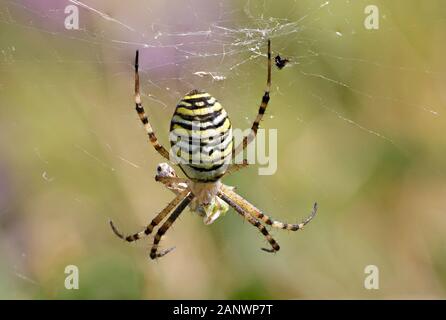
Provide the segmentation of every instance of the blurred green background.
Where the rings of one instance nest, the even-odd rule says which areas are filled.
[[[65,30],[65,1],[0,1],[0,298],[9,299],[132,299],[225,299],[229,298],[326,299],[446,298],[446,179],[445,56],[446,5],[444,1],[373,0],[380,10],[380,29],[364,29],[364,9],[369,1],[285,1],[171,1],[167,3],[154,1],[85,1],[79,6],[80,30]],[[225,105],[235,127],[247,128],[255,116],[266,78],[265,43],[270,36],[274,53],[290,58],[291,64],[282,70],[273,69],[272,99],[262,128],[278,128],[278,170],[273,176],[259,176],[255,165],[224,180],[254,204],[278,220],[297,222],[308,214],[314,201],[320,205],[318,217],[300,233],[272,231],[283,250],[273,256],[259,250],[265,243],[260,233],[231,211],[208,227],[200,219],[186,211],[164,238],[162,247],[177,246],[176,250],[155,263],[148,258],[152,238],[130,245],[114,237],[107,222],[111,217],[125,233],[137,231],[171,200],[174,195],[153,179],[156,166],[163,159],[149,146],[133,107],[133,63],[135,49],[140,49],[143,102],[161,141],[168,145],[168,125],[176,103],[192,87],[205,88]],[[77,265],[80,273],[79,290],[64,289],[65,266]],[[379,290],[364,289],[365,266],[376,265],[379,269]],[[224,81],[195,74],[202,71],[225,77]]]

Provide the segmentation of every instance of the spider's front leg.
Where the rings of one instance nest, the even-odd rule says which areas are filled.
[[[159,142],[154,131],[153,130],[151,125],[149,122],[148,118],[142,105],[140,92],[139,85],[139,52],[137,49],[136,53],[135,62],[135,102],[136,106],[135,108],[142,123],[148,135],[150,141],[153,146],[158,153],[166,159],[169,160],[169,153]]]
[[[244,137],[243,141],[235,148],[234,148],[232,156],[233,160],[237,158],[236,157],[240,152],[244,152],[249,144],[253,141],[257,134],[258,129],[261,121],[265,113],[270,99],[271,77],[271,42],[272,41],[268,40],[267,59],[267,81],[265,90],[261,100],[257,116],[252,125],[250,133]],[[226,174],[230,174],[243,168],[248,165],[247,159],[244,157],[242,164],[233,164],[228,170]]]

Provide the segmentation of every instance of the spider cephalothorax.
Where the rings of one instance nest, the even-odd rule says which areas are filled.
[[[259,109],[258,114],[251,128],[250,134],[244,137],[243,142],[235,148],[233,147],[231,123],[226,112],[218,101],[208,93],[194,89],[181,99],[176,108],[171,121],[170,134],[171,148],[170,153],[159,143],[142,106],[139,88],[138,55],[137,50],[135,62],[135,94],[136,110],[145,128],[151,143],[161,156],[179,166],[188,178],[179,178],[174,170],[168,163],[160,163],[157,168],[156,181],[163,183],[169,189],[177,195],[151,222],[145,229],[132,235],[123,236],[110,220],[112,229],[118,237],[130,242],[137,240],[152,233],[153,229],[164,220],[168,214],[172,212],[156,233],[150,255],[152,259],[162,257],[174,248],[166,249],[158,253],[158,248],[162,237],[187,206],[194,212],[203,217],[205,224],[210,224],[227,211],[231,207],[262,233],[271,245],[269,249],[261,248],[268,252],[275,252],[280,249],[279,245],[272,237],[263,223],[275,228],[296,231],[300,229],[313,219],[318,208],[315,202],[311,215],[299,224],[289,224],[273,220],[235,192],[233,187],[229,187],[221,182],[222,177],[247,166],[246,158],[241,164],[234,164],[230,161],[241,152],[245,151],[248,145],[256,136],[260,122],[266,110],[270,98],[269,93],[271,85],[271,56],[270,41],[268,40],[268,64],[267,85]]]
[[[209,224],[213,223],[216,219],[228,211],[229,207],[222,199],[217,196],[222,184],[220,181],[209,183],[199,183],[191,181],[185,181],[183,182],[179,181],[173,182],[172,178],[178,177],[174,169],[168,163],[162,163],[158,165],[155,180],[164,183],[166,187],[177,195],[179,194],[188,188],[194,190],[195,194],[200,194],[199,190],[197,190],[197,187],[201,188],[201,192],[205,191],[207,193],[205,197],[194,197],[189,206],[192,211],[203,217],[204,223]],[[164,178],[168,178],[171,182],[164,182]],[[228,188],[233,189],[232,187],[227,186]]]

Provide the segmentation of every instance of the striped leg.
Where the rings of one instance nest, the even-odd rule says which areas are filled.
[[[150,235],[153,230],[182,200],[188,195],[189,191],[185,190],[176,197],[158,214],[145,229],[141,231],[132,235],[125,236],[115,227],[114,223],[110,220],[110,225],[114,233],[120,238],[126,241],[131,242],[135,241],[143,237]]]
[[[245,160],[244,158],[243,163],[239,164],[232,164],[230,165],[225,173],[225,176],[227,176],[244,168],[248,166],[249,165],[246,159]]]
[[[259,229],[259,230],[265,237],[271,246],[271,249],[265,248],[260,248],[265,251],[272,253],[276,252],[280,250],[280,246],[268,232],[265,226],[261,224],[259,220],[256,219],[244,210],[243,208],[224,193],[220,191],[219,197],[238,212],[245,219],[254,226]]]
[[[159,143],[157,138],[149,122],[146,114],[142,105],[139,87],[139,73],[138,69],[139,65],[139,52],[137,49],[135,60],[135,96],[136,110],[142,123],[143,123],[145,129],[149,137],[150,142],[158,153],[169,161],[169,152]]]
[[[262,221],[266,224],[276,228],[287,230],[296,231],[303,228],[307,224],[315,217],[317,210],[317,203],[314,204],[313,209],[310,215],[299,224],[293,224],[285,223],[273,220],[268,216],[264,214],[257,208],[235,192],[227,186],[223,185],[221,187],[221,192],[224,194],[245,211],[257,219]]]
[[[270,99],[271,77],[271,42],[272,41],[268,40],[268,50],[267,55],[268,61],[267,82],[265,90],[261,102],[257,116],[251,128],[250,134],[247,136],[245,136],[241,144],[236,147],[233,151],[233,159],[241,152],[245,150],[250,142],[255,138],[261,121],[268,105]],[[238,168],[236,169],[229,170],[231,173],[247,166],[247,161],[245,158],[242,164],[237,164]]]
[[[153,259],[159,258],[163,256],[172,251],[174,247],[164,250],[159,253],[157,251],[162,237],[167,231],[183,211],[187,207],[194,197],[192,193],[188,192],[188,194],[182,201],[169,217],[166,221],[158,230],[154,238],[153,246],[152,246],[150,254],[150,258]]]

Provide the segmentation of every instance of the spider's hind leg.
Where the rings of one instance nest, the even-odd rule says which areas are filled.
[[[295,231],[302,229],[305,225],[312,221],[315,216],[317,212],[317,203],[314,203],[312,211],[309,216],[304,219],[301,223],[295,224],[286,223],[274,220],[267,215],[263,213],[257,208],[245,199],[232,190],[231,188],[225,185],[221,185],[221,191],[234,202],[255,218],[262,221],[266,224],[274,228],[282,229],[286,230]]]
[[[140,92],[139,67],[139,52],[137,49],[135,59],[135,103],[136,107],[135,108],[142,123],[148,135],[150,142],[157,152],[167,160],[170,158],[169,153],[159,142],[154,131],[153,130],[143,107],[142,104]]]
[[[245,211],[245,210],[223,192],[219,192],[219,197],[233,208],[238,213],[251,224],[257,228],[264,236],[268,242],[271,246],[271,248],[261,248],[262,250],[267,252],[274,253],[280,250],[280,247],[276,240],[270,235],[266,227],[258,220]]]
[[[189,191],[184,191],[176,196],[157,216],[153,219],[149,225],[148,225],[142,230],[136,233],[129,235],[125,235],[120,232],[111,220],[109,222],[112,229],[116,236],[128,242],[132,242],[140,239],[151,234],[153,230],[183,199],[188,195]]]
[[[166,221],[158,230],[154,238],[154,241],[150,253],[150,258],[153,259],[159,258],[163,256],[172,251],[174,247],[164,250],[158,253],[159,244],[163,236],[175,221],[189,204],[193,199],[194,195],[187,190],[187,196],[182,199],[182,201],[176,208]]]

